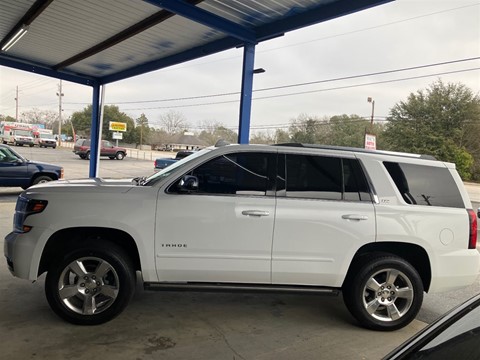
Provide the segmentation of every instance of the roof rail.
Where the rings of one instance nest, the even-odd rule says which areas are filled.
[[[318,149],[335,150],[355,152],[377,154],[415,158],[431,160],[437,160],[434,156],[425,154],[416,154],[410,153],[389,151],[383,150],[374,150],[359,148],[340,146],[317,144],[291,143],[282,143],[278,144],[274,144],[271,146],[279,146],[300,147]]]

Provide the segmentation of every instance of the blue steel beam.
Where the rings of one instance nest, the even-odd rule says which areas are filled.
[[[186,3],[180,0],[143,0],[146,2],[164,9],[191,20],[222,32],[248,43],[256,43],[256,36],[255,31],[249,29],[197,7]]]
[[[287,32],[305,27],[360,11],[383,4],[394,1],[395,0],[339,0],[328,3],[322,2],[317,6],[298,13],[287,16],[279,20],[256,28],[258,42],[266,40],[276,36],[282,35]]]
[[[93,178],[97,177],[97,167],[99,147],[99,133],[100,129],[99,125],[100,121],[100,85],[96,84],[93,88],[92,109],[92,118],[90,144],[90,160],[89,177]]]
[[[239,127],[238,140],[238,144],[248,144],[249,142],[250,120],[252,99],[254,62],[255,50],[255,45],[245,45],[244,50],[242,76],[242,83],[240,105]]]
[[[8,57],[0,54],[0,65],[37,74],[72,82],[83,85],[94,86],[94,84],[98,83],[98,79],[90,76],[83,75],[56,71],[46,66],[24,61],[19,60],[12,57]]]

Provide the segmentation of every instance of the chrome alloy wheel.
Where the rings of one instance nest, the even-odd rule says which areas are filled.
[[[393,321],[397,320],[406,314],[412,305],[414,298],[414,291],[412,283],[408,277],[403,272],[391,268],[387,268],[374,273],[368,280],[363,290],[363,305],[366,311],[374,318],[381,321]]]
[[[107,309],[114,303],[119,291],[119,280],[118,275],[114,268],[106,261],[100,258],[94,257],[83,257],[71,262],[64,270],[59,277],[58,286],[58,292],[60,300],[71,310],[78,314],[87,315],[99,314]]]

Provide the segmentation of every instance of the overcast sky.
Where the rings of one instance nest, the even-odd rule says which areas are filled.
[[[252,131],[287,127],[291,119],[302,113],[320,117],[341,114],[355,114],[369,118],[372,106],[367,101],[367,96],[375,99],[375,119],[380,121],[386,117],[394,104],[407,98],[410,93],[426,88],[439,78],[446,83],[463,83],[476,94],[480,94],[480,2],[459,0],[397,0],[397,1],[289,33],[282,37],[258,44],[256,48],[255,67],[266,69],[265,73],[255,75],[251,123]],[[144,112],[151,125],[160,125],[160,115],[172,110],[182,113],[194,131],[204,122],[219,122],[231,128],[238,127],[239,107],[239,95],[216,96],[222,94],[240,92],[243,49],[234,49],[225,52],[107,85],[105,103],[118,105],[121,110],[135,119]],[[57,80],[0,66],[0,114],[15,116],[15,87],[19,87],[19,113],[35,109],[58,111]],[[63,81],[64,119],[91,103],[92,88]],[[441,63],[451,63],[418,69],[359,77],[355,76]],[[284,87],[276,90],[261,90],[273,87]],[[347,77],[355,78],[335,80]]]

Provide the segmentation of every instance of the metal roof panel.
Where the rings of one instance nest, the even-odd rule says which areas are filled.
[[[0,45],[4,46],[14,33],[25,24],[29,24],[28,32],[11,48],[0,53],[0,65],[14,67],[60,78],[76,79],[83,83],[96,78],[98,82],[104,83],[143,73],[248,43],[255,43],[284,33],[288,31],[381,4],[391,0],[187,0],[181,2],[174,0],[84,0],[80,1],[64,0],[2,0],[2,10],[0,14]]]

